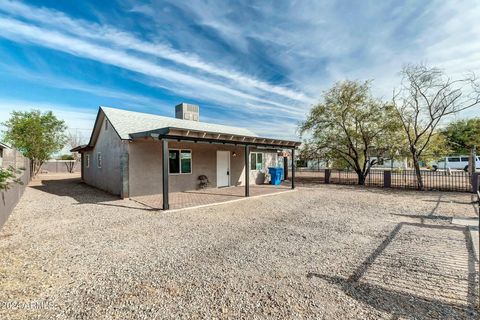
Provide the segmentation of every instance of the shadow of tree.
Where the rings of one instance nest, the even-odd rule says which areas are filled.
[[[433,298],[428,299],[384,288],[379,286],[338,277],[334,277],[315,273],[310,273],[306,276],[310,278],[314,277],[322,279],[332,284],[340,286],[347,295],[356,300],[369,305],[378,310],[390,313],[397,317],[404,317],[410,319],[441,319],[447,315],[451,315],[455,318],[474,318],[477,312],[459,304],[447,304]]]
[[[392,230],[382,242],[353,272],[348,278],[327,275],[311,272],[307,274],[307,278],[318,278],[327,281],[332,284],[340,286],[343,291],[349,296],[356,300],[369,305],[378,310],[390,313],[396,317],[404,317],[416,319],[438,319],[450,314],[452,318],[471,318],[477,319],[478,315],[478,304],[477,299],[475,259],[472,243],[467,228],[458,226],[444,225],[429,225],[422,223],[413,223],[401,222]],[[376,284],[368,283],[368,279],[364,281],[363,277],[372,265],[377,259],[391,243],[404,226],[410,226],[422,228],[431,228],[439,230],[452,230],[462,232],[465,238],[465,243],[468,255],[468,288],[466,304],[448,303],[432,296],[427,298],[423,296],[405,293],[398,290],[393,290],[385,288]],[[431,213],[435,212],[436,208],[433,209]],[[439,257],[443,254],[439,252]]]

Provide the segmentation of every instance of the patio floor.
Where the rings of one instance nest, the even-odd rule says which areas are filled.
[[[192,207],[204,206],[209,205],[237,200],[245,199],[245,186],[230,186],[232,187],[212,188],[179,192],[173,192],[169,194],[169,198],[170,210],[181,209]],[[250,197],[260,196],[288,191],[292,190],[290,186],[286,185],[264,185],[250,185]],[[162,194],[155,194],[146,196],[134,197],[131,199],[152,208],[158,209],[162,209],[163,199]]]

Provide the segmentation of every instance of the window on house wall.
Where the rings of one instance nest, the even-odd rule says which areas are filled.
[[[108,121],[109,120],[105,119],[105,130],[108,130]]]
[[[250,155],[250,170],[262,170],[263,168],[263,153],[253,152]]]
[[[190,174],[192,171],[192,150],[185,150],[169,150],[169,174]]]
[[[101,168],[102,166],[102,156],[100,152],[97,154],[97,164],[98,168]]]
[[[90,164],[90,155],[85,155],[85,164],[86,168],[89,168]]]

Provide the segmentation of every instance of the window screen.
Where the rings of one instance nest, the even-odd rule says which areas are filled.
[[[191,160],[192,162],[191,151],[189,150],[181,150],[180,158],[181,166],[181,173],[191,173],[191,167],[192,165]]]
[[[169,153],[169,173],[180,173],[179,158],[179,150],[170,150]]]
[[[261,170],[263,167],[263,154],[261,153],[257,153],[257,157],[256,170]]]
[[[169,150],[169,173],[174,174],[188,174],[192,172],[192,150]]]
[[[262,170],[263,168],[263,155],[264,154],[255,152],[250,154],[250,170]]]
[[[256,153],[251,153],[250,156],[250,170],[255,170],[256,168]]]

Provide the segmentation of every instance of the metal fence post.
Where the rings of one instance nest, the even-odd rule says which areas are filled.
[[[331,169],[325,169],[325,184],[330,184],[331,182]]]
[[[480,185],[480,173],[476,172],[472,174],[472,193],[476,193],[479,189]]]
[[[386,188],[390,188],[391,186],[391,171],[389,170],[384,170],[383,173],[383,187]]]

